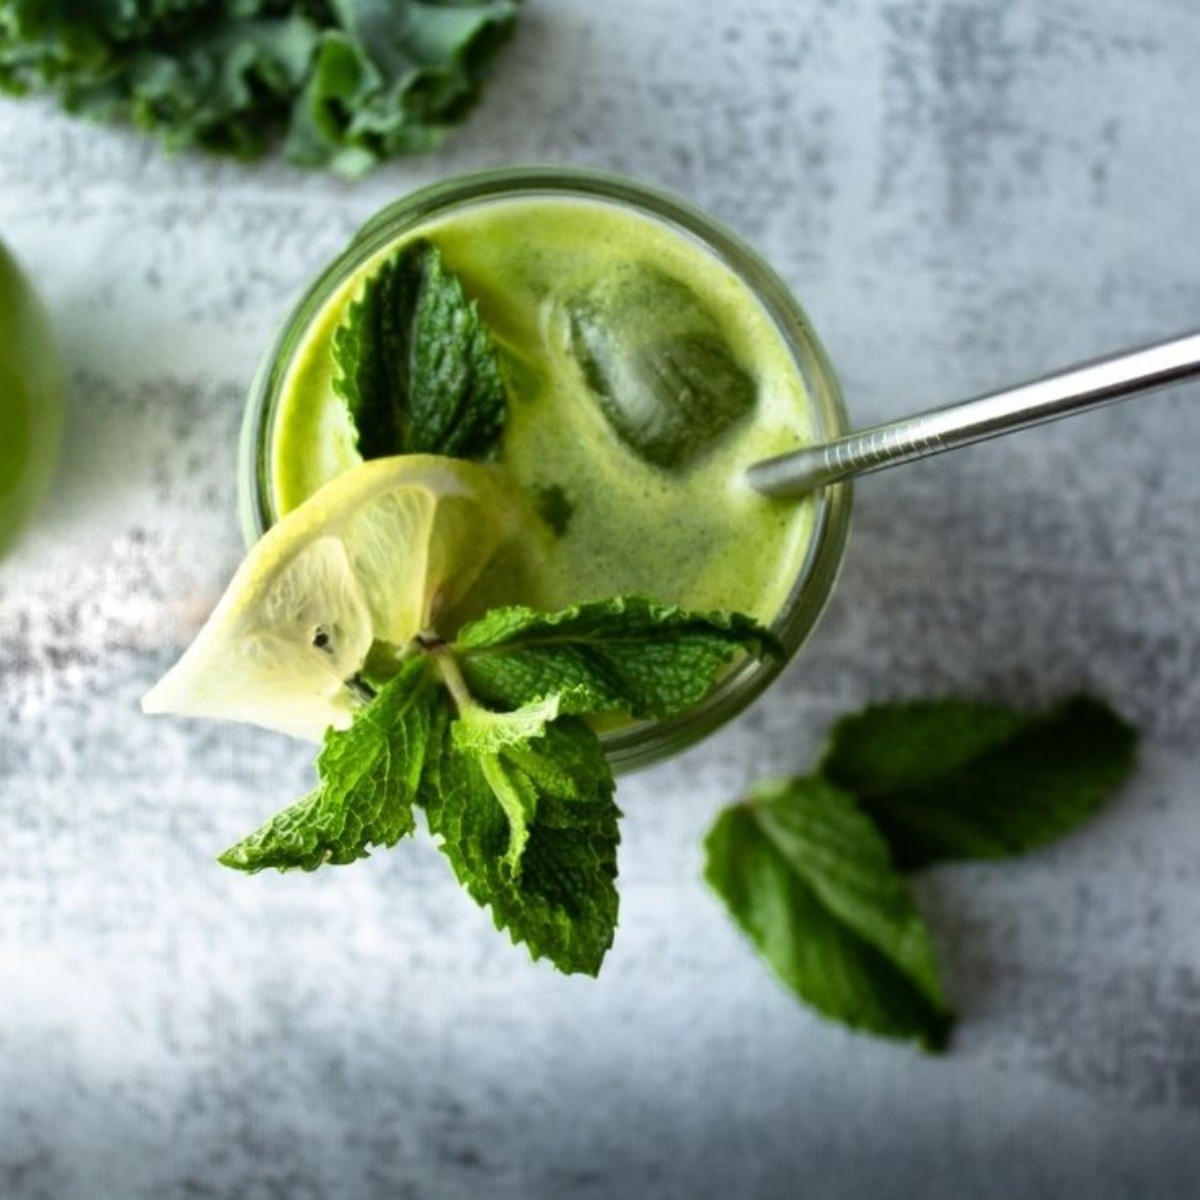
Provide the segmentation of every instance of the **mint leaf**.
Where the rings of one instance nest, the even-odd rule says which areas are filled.
[[[758,654],[781,652],[773,635],[749,617],[736,613],[697,614],[633,595],[547,613],[521,606],[497,609],[459,631],[456,646],[463,674],[473,694],[493,705],[511,709],[550,695],[561,695],[562,712],[626,712],[636,718],[663,717],[686,709],[704,698],[721,668],[740,650]]]
[[[545,759],[533,742],[544,737],[547,723],[558,716],[558,697],[551,697],[513,712],[499,713],[471,704],[463,708],[452,728],[452,736],[457,749],[475,758],[491,791],[505,813],[510,827],[509,844],[503,860],[516,873],[529,837],[529,825],[537,816],[540,774],[555,768],[552,760]]]
[[[1103,702],[1078,696],[1036,716],[984,705],[953,701],[876,706],[836,724],[820,771],[835,784],[855,794],[888,841],[898,866],[908,870],[949,859],[986,859],[1024,852],[1063,836],[1085,821],[1130,774],[1136,755],[1137,732]]]
[[[493,56],[512,32],[518,11],[517,0],[248,0],[217,4],[207,0],[90,0],[85,4],[48,4],[41,0],[4,0],[0,5],[0,92],[53,94],[68,111],[97,119],[126,121],[155,136],[168,151],[193,148],[243,158],[258,158],[283,141],[286,158],[295,163],[357,176],[389,156],[436,147],[474,104]]]
[[[410,659],[372,701],[357,713],[353,725],[345,731],[329,730],[316,764],[321,783],[312,793],[275,816],[260,829],[222,854],[218,860],[227,866],[252,873],[267,868],[313,870],[326,863],[345,864],[366,856],[371,846],[390,846],[415,829],[413,806],[422,773],[438,689],[426,659]]]
[[[497,440],[506,418],[506,397],[495,346],[480,317],[476,303],[467,300],[458,278],[448,270],[436,245],[422,240],[404,246],[371,276],[334,335],[335,391],[345,400],[358,433],[358,448],[365,459],[408,453],[426,453],[469,458],[486,454]]]
[[[848,794],[822,779],[808,778],[759,785],[745,801],[723,811],[706,839],[706,878],[782,982],[816,1010],[853,1028],[894,1037],[915,1039],[931,1051],[944,1046],[952,1021],[939,984],[931,940],[905,880],[892,865],[886,843]]]
[[[545,955],[563,972],[596,975],[613,938],[618,912],[616,851],[619,840],[613,778],[596,736],[579,718],[558,718],[520,755],[519,766],[533,795],[536,818],[528,827],[518,872],[508,859],[513,837],[509,817],[487,778],[478,756],[465,749],[453,731],[454,722],[447,699],[432,734],[420,799],[430,826],[458,879],[480,906],[490,906],[496,927],[508,931],[513,941],[526,944],[534,960]]]

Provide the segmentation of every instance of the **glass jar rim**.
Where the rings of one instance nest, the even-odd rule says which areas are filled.
[[[701,210],[666,192],[616,174],[575,167],[517,167],[461,175],[417,190],[383,208],[365,223],[351,242],[311,283],[281,325],[262,360],[250,389],[242,430],[238,475],[241,525],[249,546],[276,520],[270,489],[270,456],[278,404],[293,357],[314,319],[346,279],[397,237],[453,210],[494,200],[540,197],[596,200],[629,207],[699,242],[742,282],[769,314],[803,379],[821,439],[844,434],[848,421],[838,381],[806,314],[777,273],[751,247]],[[733,718],[761,694],[806,642],[829,601],[839,572],[849,532],[851,489],[847,483],[825,489],[814,497],[814,523],[806,554],[786,599],[770,626],[784,649],[784,658],[746,656],[734,664],[699,704],[673,717],[639,722],[601,734],[607,757],[616,772],[644,767],[690,746]]]

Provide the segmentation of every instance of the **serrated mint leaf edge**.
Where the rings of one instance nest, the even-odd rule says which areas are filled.
[[[427,660],[413,658],[373,700],[357,712],[352,725],[344,731],[330,730],[316,761],[319,785],[307,794],[281,810],[219,855],[217,861],[226,867],[252,874],[268,869],[313,871],[323,865],[345,865],[369,855],[371,848],[389,848],[416,830],[412,812],[424,767],[425,745],[421,741],[421,761],[407,765],[408,781],[401,786],[407,793],[407,821],[401,813],[393,814],[398,830],[396,837],[364,838],[356,845],[342,841],[355,793],[370,772],[367,786],[378,793],[380,804],[386,803],[394,781],[391,769],[391,746],[387,746],[386,759],[388,767],[382,780],[376,778],[369,761],[361,757],[346,771],[340,757],[354,740],[364,738],[375,728],[383,740],[399,735],[403,728],[381,728],[378,717],[397,697],[403,705],[400,713],[407,718],[415,714],[420,722],[423,713],[429,734],[429,708],[437,685]],[[324,829],[314,835],[316,845],[302,856],[304,860],[283,861],[278,848],[271,850],[272,837],[281,837],[291,821],[307,807],[316,807],[328,790],[342,792],[340,803],[343,822],[336,834]],[[376,806],[374,824],[378,825],[380,808]],[[411,739],[414,731],[406,731],[404,736]],[[360,821],[364,831],[370,822]]]
[[[709,694],[723,670],[740,651],[756,657],[785,658],[785,651],[775,634],[751,617],[734,611],[700,612],[658,602],[642,595],[629,594],[549,612],[524,605],[500,606],[459,630],[454,648],[470,685],[487,700],[508,706],[530,703],[555,693],[560,696],[563,712],[596,715],[621,711],[636,720],[663,719],[691,709]],[[675,666],[662,662],[660,679],[652,683],[645,659],[634,668],[620,657],[643,646],[665,661],[677,649]],[[563,656],[566,661],[552,663],[547,656]]]

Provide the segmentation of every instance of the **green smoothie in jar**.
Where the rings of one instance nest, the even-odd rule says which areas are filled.
[[[417,228],[388,245],[346,279],[313,321],[284,380],[270,454],[271,487],[281,516],[361,458],[349,413],[334,389],[333,335],[377,264],[417,237],[436,244],[500,344],[510,400],[498,463],[545,514],[554,531],[515,601],[551,609],[619,594],[638,593],[695,610],[735,609],[769,624],[783,605],[812,537],[811,504],[763,499],[744,482],[746,464],[793,448],[813,436],[806,387],[775,324],[741,281],[709,251],[646,216],[605,203],[560,199],[520,199],[486,202]],[[629,429],[604,393],[606,366],[613,385],[649,393],[632,402],[680,407],[680,392],[697,393],[683,419],[642,437]],[[667,369],[653,361],[638,377],[622,378],[619,360],[637,355],[673,357]]]
[[[843,432],[845,418],[838,386],[803,313],[777,277],[751,250],[702,214],[641,184],[588,171],[529,168],[466,177],[420,191],[380,213],[310,287],[263,362],[247,411],[243,442],[243,524],[250,541],[361,460],[360,434],[340,389],[334,341],[373,276],[402,255],[427,243],[458,282],[497,346],[508,417],[486,460],[529,502],[531,532],[520,552],[499,557],[437,628],[442,637],[493,608],[518,603],[552,613],[585,602],[632,594],[691,611],[744,613],[772,629],[786,656],[795,652],[816,623],[835,582],[848,528],[849,490],[841,486],[804,499],[769,500],[748,487],[749,464]],[[701,704],[684,714],[607,731],[606,749],[615,766],[637,766],[674,752],[715,728],[757,695],[787,659],[746,657],[733,665]]]

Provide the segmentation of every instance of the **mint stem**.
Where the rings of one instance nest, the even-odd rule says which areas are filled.
[[[472,708],[478,707],[467,686],[456,659],[444,645],[429,652],[454,702],[459,715]]]

